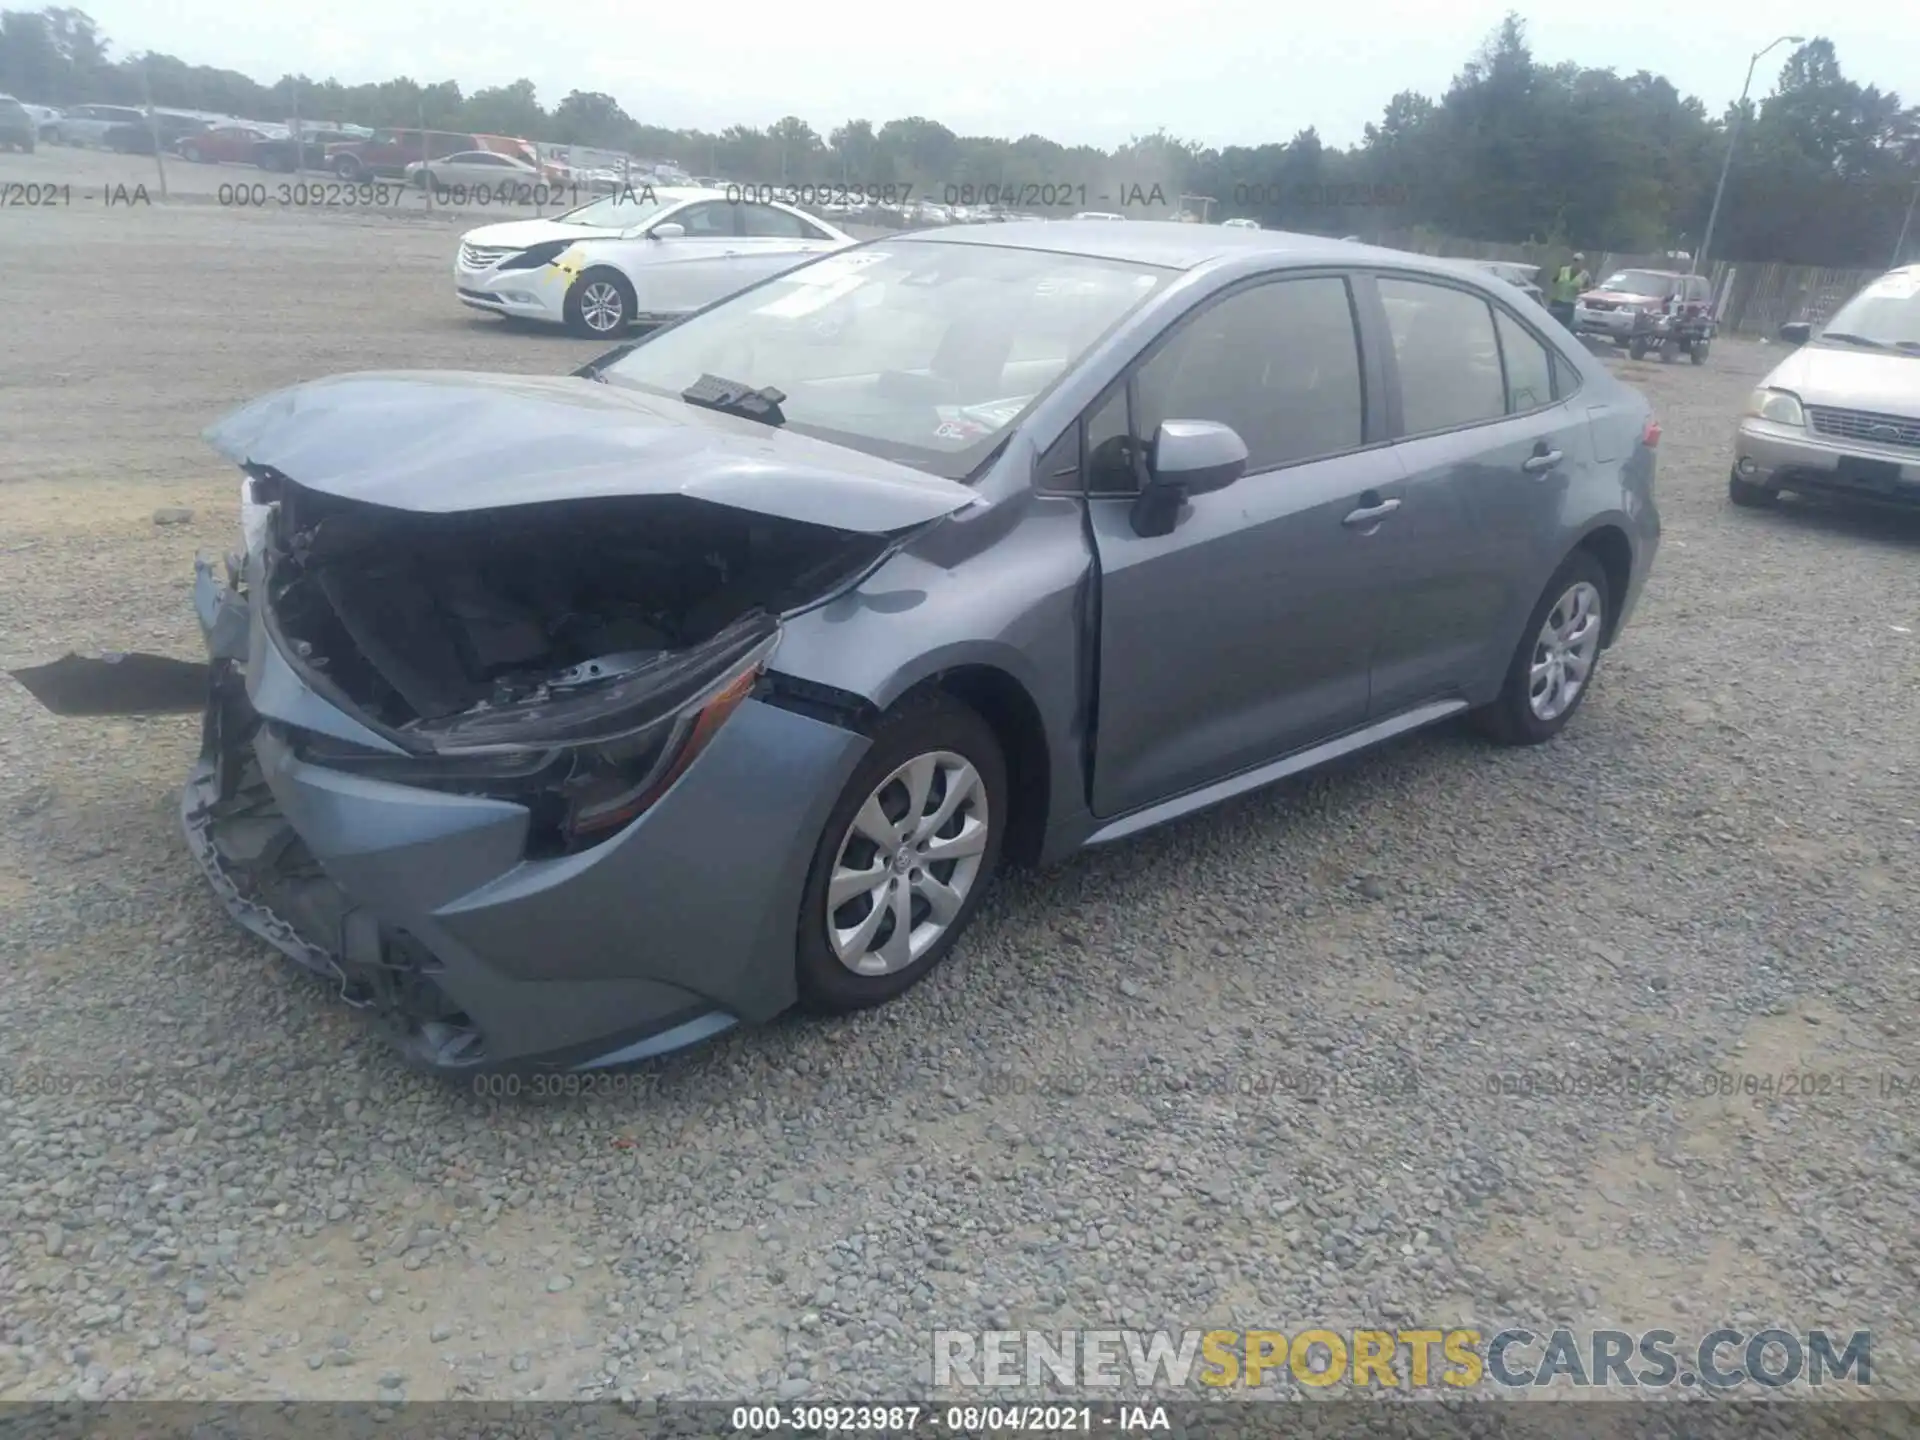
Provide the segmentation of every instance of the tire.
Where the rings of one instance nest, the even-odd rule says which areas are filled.
[[[564,305],[565,324],[571,333],[585,338],[602,339],[623,335],[632,325],[638,302],[631,284],[619,271],[599,266],[579,276],[568,291]]]
[[[914,986],[940,962],[967,927],[998,866],[1008,809],[1005,761],[994,731],[975,711],[941,692],[928,692],[906,702],[882,720],[823,828],[803,891],[796,936],[796,980],[803,1007],[816,1013],[845,1013],[885,1003]],[[889,867],[884,851],[852,827],[870,798],[878,798],[883,816],[904,818],[912,797],[899,773],[936,755],[942,759],[932,776],[921,815],[938,807],[947,783],[970,767],[974,781],[961,808],[940,829],[981,836],[981,847],[971,855],[915,869],[909,859]],[[910,926],[933,924],[925,895],[918,892],[913,876],[923,875],[960,899],[944,929],[926,937],[919,955],[886,954],[900,926],[892,900],[905,884]],[[829,880],[844,858],[885,878],[886,889],[851,894],[834,913],[828,909]],[[864,972],[841,960],[829,936],[830,926],[850,933],[849,953],[865,962]],[[881,912],[872,936],[860,939],[858,933],[875,910]]]
[[[358,158],[350,155],[344,155],[337,158],[333,167],[336,177],[344,182],[357,182],[361,177],[363,167]]]
[[[196,145],[182,146],[180,153],[183,159],[191,163],[201,163],[201,153]]]
[[[1729,499],[1732,504],[1744,508],[1766,509],[1776,507],[1780,500],[1780,493],[1771,487],[1744,480],[1736,473],[1730,472],[1728,486]]]
[[[1689,352],[1691,363],[1697,366],[1704,365],[1710,352],[1710,342],[1706,340],[1696,340],[1690,347]]]
[[[1572,553],[1553,576],[1530,615],[1496,699],[1472,714],[1479,728],[1500,745],[1537,745],[1560,733],[1592,690],[1603,652],[1601,646],[1614,602],[1605,571],[1593,553],[1580,548]],[[1568,703],[1543,715],[1533,703],[1533,671],[1550,617],[1582,587],[1590,587],[1591,647],[1577,646],[1586,659],[1586,670]]]
[[[1646,355],[1648,347],[1644,338],[1634,337],[1628,343],[1628,349],[1630,358],[1636,361],[1643,360]]]

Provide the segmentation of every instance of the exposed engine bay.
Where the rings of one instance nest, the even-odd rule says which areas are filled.
[[[776,632],[780,614],[831,594],[866,570],[885,549],[887,539],[749,513],[678,496],[583,499],[502,510],[425,514],[333,498],[258,469],[253,472],[254,500],[278,507],[267,540],[267,609],[291,653],[377,727],[424,740],[451,735],[465,720],[518,712],[533,724],[571,695],[656,672],[664,681],[683,667],[674,662],[710,647],[723,651]]]

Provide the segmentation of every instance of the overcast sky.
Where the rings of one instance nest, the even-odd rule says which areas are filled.
[[[1279,6],[1267,0],[1200,0],[1096,6],[1085,0],[974,0],[926,7],[895,0],[840,0],[829,7],[737,0],[730,4],[635,4],[630,0],[491,0],[483,6],[439,0],[336,0],[297,9],[209,0],[79,0],[120,55],[151,48],[271,81],[290,71],[357,84],[407,75],[423,82],[454,78],[465,92],[527,76],[548,108],[572,88],[607,91],[643,123],[713,130],[798,114],[823,134],[850,116],[882,121],[919,113],[964,134],[1040,135],[1107,148],[1158,128],[1215,146],[1283,141],[1312,124],[1328,145],[1352,145],[1397,90],[1411,88],[1435,96],[1505,14],[1505,3],[1410,6],[1403,0],[1348,0],[1329,6]],[[1773,0],[1608,0],[1607,4],[1522,8],[1536,60],[1659,72],[1717,112],[1738,94],[1750,55],[1780,34],[1826,35],[1849,77],[1920,102],[1920,23],[1895,22],[1912,0],[1828,0],[1817,6]],[[1780,47],[1755,70],[1754,94],[1767,93],[1790,46]]]

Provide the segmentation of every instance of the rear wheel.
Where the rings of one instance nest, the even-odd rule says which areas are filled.
[[[356,156],[342,154],[334,163],[334,172],[341,181],[356,182],[362,177],[364,167]]]
[[[1690,348],[1690,360],[1695,365],[1703,365],[1707,360],[1710,350],[1710,341],[1702,339],[1693,342]]]
[[[636,308],[636,299],[630,282],[617,271],[606,268],[595,268],[580,276],[569,290],[565,302],[565,322],[574,334],[589,338],[605,338],[623,333],[632,322]]]
[[[1554,575],[1530,617],[1522,639],[1513,656],[1499,697],[1473,714],[1482,731],[1504,745],[1532,745],[1550,739],[1565,726],[1586,697],[1598,668],[1611,598],[1607,575],[1596,557],[1584,549],[1573,552]]]
[[[181,147],[181,157],[189,162],[198,163],[201,159],[201,153],[196,145],[189,144]]]
[[[1771,508],[1778,505],[1780,496],[1778,491],[1770,487],[1745,480],[1736,473],[1730,473],[1728,489],[1730,502],[1743,508]]]
[[[870,749],[852,775],[828,819],[814,855],[800,909],[795,975],[804,1005],[831,1014],[865,1008],[893,999],[919,981],[947,954],[969,922],[998,864],[1007,809],[1005,760],[993,731],[976,712],[943,693],[930,692],[893,711],[874,732]]]
[[[1633,337],[1628,343],[1629,357],[1635,361],[1644,359],[1648,348],[1645,338],[1641,337]]]

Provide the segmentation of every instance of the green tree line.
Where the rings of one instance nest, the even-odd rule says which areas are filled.
[[[739,180],[912,186],[930,199],[991,186],[1014,190],[1016,207],[1126,208],[1131,213],[1177,211],[1181,194],[1211,196],[1211,219],[1243,214],[1275,228],[1374,233],[1422,226],[1466,239],[1575,245],[1623,253],[1698,248],[1736,107],[1717,115],[1658,74],[1536,62],[1519,16],[1510,15],[1437,98],[1406,90],[1393,96],[1356,146],[1332,148],[1310,127],[1283,142],[1213,149],[1158,130],[1110,151],[1027,135],[1017,139],[960,135],[931,118],[850,119],[824,136],[793,115],[763,129],[737,124],[717,133],[647,124],[605,93],[572,91],[547,109],[528,79],[467,93],[451,79],[425,85],[407,77],[362,86],[287,74],[268,86],[245,75],[157,54],[117,57],[91,18],[74,7],[0,11],[0,88],[22,99],[56,105],[101,102],[211,110],[259,120],[339,120],[374,126],[422,125],[613,149]],[[1790,53],[1766,97],[1748,103],[1713,249],[1719,257],[1840,266],[1885,264],[1920,179],[1920,108],[1843,75],[1831,41],[1815,37]]]

